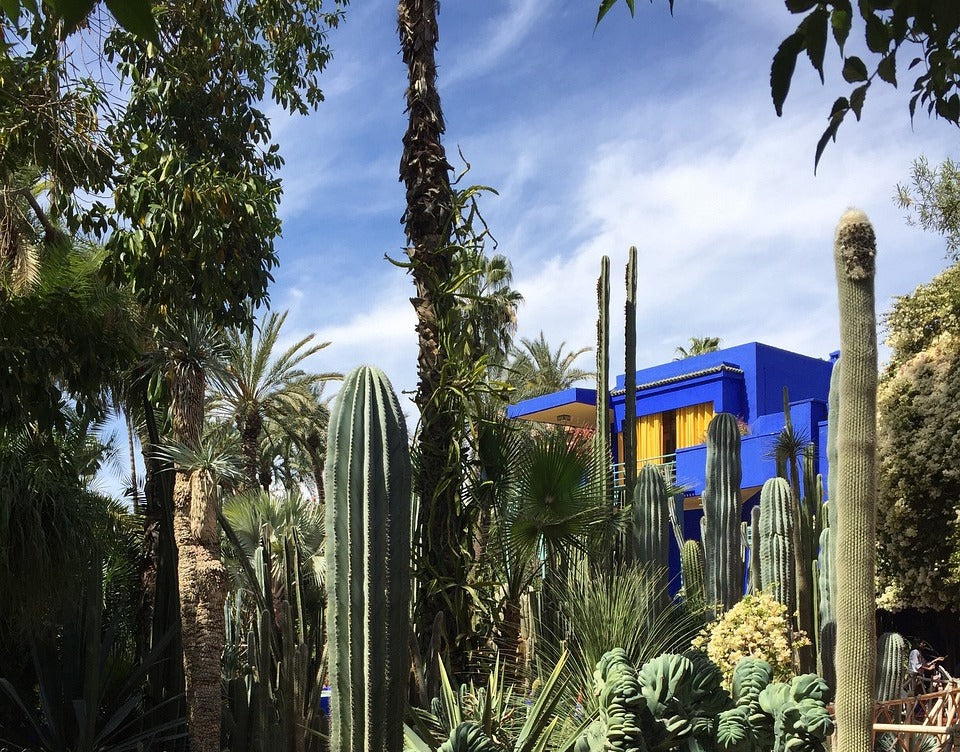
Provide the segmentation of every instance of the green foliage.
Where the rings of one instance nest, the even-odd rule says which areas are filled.
[[[910,187],[898,183],[896,199],[897,204],[907,211],[907,224],[917,224],[924,229],[936,232],[945,237],[948,257],[956,261],[960,258],[960,165],[948,158],[938,167],[931,167],[925,157],[919,156],[911,166]]]
[[[8,21],[14,24],[18,23],[24,14],[31,14],[37,17],[48,14],[52,20],[62,22],[64,28],[61,33],[68,34],[75,32],[86,20],[98,4],[99,0],[51,0],[47,3],[41,4],[27,0],[9,0],[0,6]],[[104,4],[120,25],[130,32],[147,39],[156,40],[156,28],[150,0],[104,0]]]
[[[65,397],[70,398],[79,414],[104,415],[106,408],[107,389],[136,358],[140,347],[138,318],[129,294],[99,279],[97,270],[104,257],[103,250],[64,243],[46,247],[32,283],[21,290],[14,289],[7,269],[0,265],[0,316],[4,323],[0,341],[0,425],[31,421],[47,427],[63,421],[61,404]],[[69,333],[64,328],[64,322],[69,322]]]
[[[389,380],[379,369],[361,366],[346,376],[330,418],[326,472],[326,511],[328,592],[327,619],[330,645],[331,723],[331,747],[340,750],[394,750],[400,747],[409,665],[408,641],[410,582],[411,470],[405,422]]]
[[[681,570],[683,582],[684,606],[687,611],[701,617],[706,612],[706,601],[704,579],[704,557],[702,545],[699,541],[689,540],[684,542],[681,551]]]
[[[49,628],[31,639],[32,679],[38,696],[34,698],[31,690],[19,689],[9,680],[0,678],[0,688],[20,711],[21,736],[17,736],[17,728],[0,728],[0,740],[25,749],[37,749],[46,752],[124,752],[166,742],[183,736],[184,722],[182,718],[160,723],[145,711],[142,687],[146,672],[165,646],[162,641],[142,663],[135,662],[123,642],[117,640],[116,622],[106,627],[102,624],[103,610],[100,569],[95,562],[83,570],[85,582],[80,600],[67,609],[57,628]]]
[[[615,647],[621,648],[628,661],[639,665],[661,653],[679,650],[687,645],[702,623],[702,613],[692,613],[677,604],[662,605],[663,573],[648,566],[628,568],[601,576],[574,580],[567,585],[559,599],[570,632],[564,647],[570,654],[570,670],[573,686],[579,690],[587,690],[585,705],[590,709],[594,708],[595,698],[589,694],[594,668],[605,653]]]
[[[674,360],[680,360],[719,350],[722,340],[718,337],[707,337],[693,337],[689,338],[689,347],[681,346],[676,346]]]
[[[324,11],[320,0],[299,0],[295,2],[239,0],[228,7],[215,0],[189,4],[171,3],[157,17],[161,38],[175,38],[178,43],[166,50],[117,29],[104,42],[105,58],[116,65],[130,96],[122,115],[106,129],[111,151],[117,156],[112,207],[96,204],[85,225],[109,233],[106,274],[115,281],[130,283],[141,302],[151,310],[202,308],[224,323],[247,323],[247,301],[264,302],[276,257],[273,244],[279,232],[280,185],[276,173],[283,164],[276,145],[270,142],[269,120],[257,105],[267,94],[285,109],[303,112],[323,99],[316,78],[331,56],[325,42],[328,29],[340,22],[341,10]]]
[[[817,144],[815,166],[829,141],[835,139],[839,126],[849,112],[859,120],[867,91],[876,78],[890,85],[897,86],[897,57],[900,52],[907,54],[915,42],[920,48],[919,54],[908,63],[906,69],[910,70],[919,65],[919,73],[913,83],[909,109],[912,118],[918,105],[955,125],[960,125],[960,71],[957,66],[957,46],[960,41],[960,15],[953,0],[937,0],[919,4],[910,0],[893,0],[889,2],[862,0],[854,7],[850,0],[788,0],[786,6],[791,13],[805,15],[794,32],[783,41],[774,56],[771,68],[771,91],[776,111],[780,115],[789,90],[798,56],[803,51],[823,82],[825,53],[831,36],[843,59],[841,74],[846,82],[854,85],[849,95],[838,98],[832,106],[828,125]],[[865,40],[870,66],[859,55],[846,55],[845,46],[855,24],[859,25]],[[905,61],[900,59],[902,72]]]
[[[502,673],[496,660],[484,687],[476,687],[472,682],[462,686],[455,692],[441,663],[441,696],[434,700],[431,711],[413,708],[416,729],[405,727],[405,749],[418,752],[537,752],[549,748],[554,736],[558,734],[560,700],[564,699],[567,680],[565,669],[567,654],[562,654],[525,712],[520,709],[528,704],[523,697],[514,696],[512,688],[504,687]]]
[[[887,336],[886,344],[891,348],[891,359],[887,372],[888,376],[911,358],[932,347],[941,335],[960,335],[960,264],[954,264],[936,276],[930,282],[919,285],[911,294],[896,297],[890,311],[883,317]]]
[[[908,608],[955,610],[960,595],[960,568],[958,514],[960,510],[960,481],[953,469],[960,454],[960,414],[957,409],[960,386],[960,336],[947,334],[937,338],[933,344],[886,373],[879,390],[878,403],[879,492],[878,519],[878,605],[889,610]]]
[[[507,379],[514,388],[512,399],[519,400],[551,393],[565,389],[580,381],[593,377],[594,373],[573,366],[580,355],[590,352],[591,348],[582,348],[575,351],[564,353],[566,343],[562,342],[555,350],[549,345],[542,330],[536,340],[521,338],[521,348],[513,348],[511,359],[507,364]]]

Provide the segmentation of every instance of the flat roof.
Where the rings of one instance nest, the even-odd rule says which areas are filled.
[[[593,427],[595,423],[596,407],[596,389],[573,387],[563,391],[531,398],[507,407],[507,418],[543,423],[581,427]]]

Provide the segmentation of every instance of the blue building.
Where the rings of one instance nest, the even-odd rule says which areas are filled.
[[[818,472],[826,473],[826,419],[830,375],[837,353],[824,360],[753,342],[636,371],[636,426],[638,467],[651,463],[662,465],[666,480],[686,488],[684,527],[687,538],[699,538],[700,498],[704,488],[706,452],[705,439],[707,426],[714,415],[723,411],[737,416],[743,427],[741,492],[746,520],[764,482],[777,474],[771,452],[777,436],[784,427],[783,390],[788,389],[790,414],[795,432],[808,438],[816,447]],[[575,387],[564,391],[526,400],[508,408],[509,418],[562,425],[594,427],[596,390]],[[625,376],[619,376],[609,397],[615,485],[623,481],[622,450],[625,425]]]

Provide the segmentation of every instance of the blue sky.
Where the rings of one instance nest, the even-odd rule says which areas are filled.
[[[775,116],[767,83],[771,56],[798,20],[772,0],[678,0],[671,18],[666,0],[638,4],[633,20],[622,1],[594,31],[595,0],[444,0],[440,14],[439,85],[447,124],[446,147],[452,164],[460,148],[473,167],[465,182],[494,186],[500,194],[483,199],[484,215],[514,269],[514,286],[527,298],[519,313],[519,336],[535,338],[542,329],[550,343],[574,349],[594,345],[596,279],[602,254],[611,256],[613,344],[622,343],[623,267],[630,244],[639,251],[638,365],[642,367],[671,359],[675,348],[693,336],[720,336],[726,346],[756,340],[823,358],[839,344],[831,242],[836,221],[848,206],[859,206],[872,218],[878,234],[878,308],[885,311],[892,295],[907,293],[945,266],[942,239],[907,225],[891,197],[919,153],[939,163],[960,135],[955,128],[920,114],[911,126],[906,106],[911,81],[903,70],[900,91],[879,83],[868,94],[862,123],[846,122],[813,176],[814,148],[833,100],[851,88],[840,79],[838,51],[828,48],[827,84],[801,59],[782,119]],[[396,0],[364,0],[348,7],[346,22],[329,36],[335,57],[323,77],[326,101],[308,118],[275,114],[273,129],[285,158],[281,262],[272,291],[272,309],[289,311],[287,342],[311,332],[333,343],[310,363],[317,371],[346,370],[365,362],[383,367],[399,391],[411,393],[417,380],[411,279],[383,256],[402,257],[404,194],[398,175],[404,115],[405,70],[396,33]],[[610,370],[622,373],[622,354],[615,348]],[[592,355],[579,363],[592,371]],[[401,397],[411,419],[415,408]]]
[[[837,319],[831,253],[834,224],[848,205],[863,207],[876,225],[879,249],[878,307],[885,310],[892,295],[906,293],[945,266],[941,239],[906,225],[891,196],[918,153],[940,162],[959,135],[953,127],[922,115],[911,125],[906,106],[910,82],[902,71],[901,91],[879,83],[868,94],[862,123],[845,123],[813,176],[813,151],[833,99],[850,88],[840,79],[837,50],[828,50],[827,86],[802,59],[782,118],[776,118],[768,92],[769,63],[778,43],[797,23],[778,3],[762,0],[679,2],[671,19],[666,0],[638,4],[635,19],[621,2],[594,31],[595,3],[534,0],[445,0],[440,12],[439,85],[447,123],[446,148],[455,166],[459,147],[473,167],[465,182],[494,186],[500,193],[482,201],[487,221],[514,268],[515,286],[527,298],[519,313],[519,335],[580,347],[594,344],[595,284],[601,254],[611,256],[614,321],[623,305],[622,271],[629,245],[638,246],[640,279],[638,364],[666,361],[689,336],[720,336],[727,346],[755,340],[823,357],[837,347]],[[335,57],[325,75],[326,102],[309,118],[277,116],[274,132],[286,157],[281,264],[271,296],[275,310],[290,309],[289,337],[312,331],[332,345],[316,357],[318,370],[346,370],[362,362],[382,365],[401,391],[416,387],[411,279],[382,258],[402,255],[404,193],[396,175],[403,133],[405,72],[396,35],[394,1],[369,0],[349,7],[345,24],[329,36]],[[622,342],[622,325],[612,332],[612,343]],[[613,356],[612,369],[622,372],[622,357]]]

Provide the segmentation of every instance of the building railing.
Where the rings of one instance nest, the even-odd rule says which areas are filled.
[[[637,473],[646,464],[653,464],[661,472],[667,485],[671,486],[675,485],[676,479],[676,454],[669,454],[655,457],[642,458],[637,460]],[[622,489],[625,485],[625,463],[620,462],[612,464],[613,484],[615,490]]]

